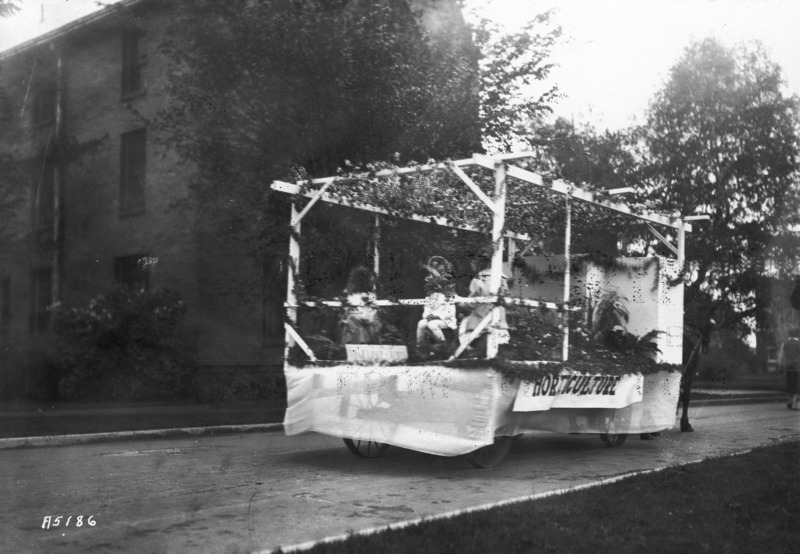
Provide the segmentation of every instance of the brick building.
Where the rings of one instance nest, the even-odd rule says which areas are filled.
[[[283,286],[278,274],[265,274],[231,243],[220,244],[196,212],[174,209],[174,203],[184,197],[194,170],[163,145],[147,122],[171,101],[167,93],[167,62],[157,47],[169,20],[169,2],[125,0],[0,54],[0,159],[22,166],[19,173],[0,174],[0,194],[11,189],[23,200],[0,221],[0,337],[7,366],[11,350],[47,334],[51,323],[47,309],[55,301],[84,302],[116,282],[178,290],[189,307],[190,326],[197,341],[199,365],[226,367],[255,367],[280,360],[282,353],[282,295],[274,294],[246,303],[234,304],[226,291],[258,273],[272,292]],[[433,31],[458,10],[456,1],[417,0],[411,3],[423,9],[421,22]]]

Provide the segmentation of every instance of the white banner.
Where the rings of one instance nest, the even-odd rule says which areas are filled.
[[[512,410],[516,412],[542,411],[554,408],[622,408],[641,401],[643,397],[643,376],[639,374],[613,375],[598,375],[574,373],[564,373],[557,375],[546,375],[534,381],[521,381]]]
[[[680,378],[680,373],[615,376],[566,374],[539,380],[538,396],[532,396],[536,384],[508,378],[491,369],[458,369],[439,366],[366,366],[354,365],[296,368],[286,365],[288,408],[283,422],[288,436],[313,431],[336,437],[376,441],[431,454],[453,456],[467,453],[492,443],[496,435],[514,435],[527,431],[542,430],[563,433],[604,433],[613,427],[617,433],[653,432],[671,428],[674,424]],[[532,411],[512,411],[515,402],[544,405],[545,400],[552,407],[572,407],[568,410],[549,410],[545,407]]]

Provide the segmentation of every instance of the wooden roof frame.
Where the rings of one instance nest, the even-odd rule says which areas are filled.
[[[529,239],[526,235],[503,231],[505,220],[506,184],[510,177],[564,196],[566,205],[565,254],[566,263],[563,304],[554,308],[569,311],[571,216],[571,203],[573,199],[593,204],[644,221],[650,231],[676,255],[679,261],[685,261],[685,234],[693,229],[687,220],[698,219],[703,216],[671,218],[657,213],[635,213],[627,205],[602,198],[597,194],[561,180],[547,182],[541,175],[508,163],[515,160],[533,157],[531,151],[491,156],[475,153],[471,158],[419,166],[382,170],[370,175],[376,177],[422,173],[443,169],[451,170],[492,212],[492,231],[493,251],[491,267],[490,289],[495,299],[501,286],[502,274],[503,237]],[[274,180],[271,190],[306,197],[311,200],[300,212],[292,202],[291,228],[299,234],[302,220],[319,200],[379,214],[390,214],[387,210],[372,205],[352,203],[328,194],[327,189],[341,177],[326,177],[311,180],[310,184],[321,185],[318,190],[302,193],[301,185]],[[296,323],[297,299],[294,292],[295,276],[300,260],[300,246],[293,232],[290,237],[290,261],[288,275],[286,306],[292,323]],[[479,166],[493,171],[495,176],[495,189],[493,198],[480,189],[462,169],[469,166]],[[484,319],[465,344],[460,346],[451,359],[461,354],[469,343],[487,326],[498,323],[500,318],[497,307]],[[296,342],[314,362],[317,358],[298,333],[286,322],[287,355],[292,342]],[[411,215],[397,217],[465,230],[480,231],[473,227],[452,225],[446,219]],[[651,225],[666,226],[677,230],[677,247]],[[497,353],[498,345],[491,332],[486,358],[493,358]],[[563,341],[562,360],[568,359],[568,326],[565,318]],[[525,301],[520,303],[550,307],[549,303]],[[420,304],[422,299],[412,299],[397,304]],[[616,189],[611,193],[624,193],[627,189]],[[325,302],[326,306],[340,303]],[[467,299],[457,299],[463,303]]]

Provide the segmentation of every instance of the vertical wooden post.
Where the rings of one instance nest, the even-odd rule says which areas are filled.
[[[506,257],[508,265],[509,272],[512,278],[513,278],[514,259],[516,255],[517,251],[517,246],[516,239],[512,237],[509,237],[507,243],[507,253]]]
[[[562,323],[563,331],[562,361],[566,362],[568,360],[569,344],[569,309],[571,278],[571,263],[570,254],[571,232],[571,199],[568,192],[565,196],[565,217],[566,221],[565,228],[565,248],[564,252],[565,262],[563,299]]]
[[[499,293],[502,283],[503,231],[505,223],[506,183],[506,168],[504,162],[499,161],[495,163],[495,186],[494,203],[497,208],[493,214],[492,240],[493,246],[493,253],[491,265],[490,290],[493,296]],[[496,328],[500,321],[500,308],[494,307],[492,315],[492,321],[487,340],[487,359],[493,358],[497,355],[498,349]]]
[[[379,249],[381,232],[380,219],[376,213],[374,221],[373,238],[373,272],[376,279],[376,285],[380,269],[380,253]]]
[[[677,240],[678,238],[677,253],[677,258],[679,262],[683,265],[685,258],[685,224],[683,219],[678,219]]]
[[[300,246],[297,237],[301,230],[301,224],[296,204],[292,200],[291,209],[289,247],[289,261],[287,269],[287,293],[286,300],[288,317],[292,325],[296,325],[297,321],[297,298],[295,292],[296,280],[296,276],[299,271],[300,257]],[[288,331],[286,333],[286,341],[285,356],[288,360],[289,348],[294,345],[294,339]]]

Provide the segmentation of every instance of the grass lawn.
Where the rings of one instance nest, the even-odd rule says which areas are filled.
[[[402,553],[415,552],[476,553],[548,552],[571,553],[623,552],[638,553],[663,552],[786,553],[800,551],[800,442],[795,441],[756,450],[748,454],[704,461],[577,492],[416,525],[363,537],[353,536],[343,542],[319,545],[305,552],[322,553]]]

